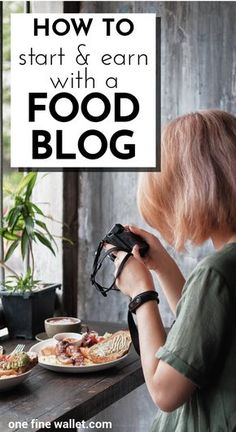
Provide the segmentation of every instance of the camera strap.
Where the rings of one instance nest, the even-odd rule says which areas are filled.
[[[92,273],[90,277],[91,282],[102,295],[106,297],[108,291],[116,289],[115,286],[116,279],[119,277],[122,272],[124,267],[130,256],[134,255],[130,252],[127,253],[121,262],[117,270],[113,283],[108,287],[104,287],[96,281],[96,274],[101,268],[104,261],[107,256],[111,258],[113,262],[114,261],[116,253],[122,249],[115,246],[111,248],[105,252],[102,258],[99,257],[104,246],[104,241],[101,241],[97,249],[95,256]],[[139,342],[138,331],[134,320],[131,312],[128,310],[128,324],[131,336],[132,341],[135,349],[138,355],[140,355]]]
[[[121,263],[118,268],[115,278],[116,280],[119,277],[125,265],[129,258],[130,257],[134,255],[130,252],[131,253],[127,253],[121,262]]]
[[[134,320],[133,317],[132,313],[129,311],[128,312],[128,324],[132,341],[133,344],[136,352],[139,356],[140,354],[139,339],[138,330]],[[115,278],[117,279],[120,275],[126,263],[130,256],[133,256],[133,254],[128,252],[121,262],[120,266],[118,268]]]
[[[128,313],[128,324],[131,336],[131,337],[135,350],[140,357],[140,352],[139,339],[138,330],[133,317],[132,313],[129,310]]]

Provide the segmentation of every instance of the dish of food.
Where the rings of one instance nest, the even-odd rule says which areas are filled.
[[[27,378],[30,373],[32,369],[37,363],[37,356],[32,353],[21,352],[21,353],[6,355],[0,355],[0,391],[7,390],[14,387],[22,382]]]
[[[17,376],[26,372],[33,368],[37,363],[37,356],[32,355],[25,352],[18,352],[20,353],[5,355],[0,355],[0,379],[4,377],[4,378],[13,376]]]
[[[110,368],[123,360],[127,356],[131,343],[131,339],[129,331],[119,331],[113,334],[106,333],[102,336],[100,336],[94,332],[88,332],[83,335],[83,340],[74,338],[65,338],[58,342],[54,339],[41,342],[31,347],[30,351],[38,354],[38,361],[41,366],[56,371],[63,372],[82,373],[102,370]]]

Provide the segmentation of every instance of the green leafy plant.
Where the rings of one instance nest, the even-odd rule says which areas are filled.
[[[12,203],[3,218],[2,226],[0,229],[0,236],[2,236],[6,244],[6,251],[4,256],[4,260],[1,264],[14,274],[4,283],[7,289],[12,289],[24,292],[36,286],[39,281],[34,280],[34,262],[33,243],[39,243],[51,251],[55,256],[55,251],[56,243],[53,236],[48,229],[45,220],[47,217],[43,212],[32,200],[32,194],[37,178],[37,173],[31,172],[24,176],[14,192],[9,190],[7,192],[11,199]],[[25,270],[24,274],[18,275],[5,264],[13,254],[17,247],[20,247],[21,255]]]
[[[40,280],[34,280],[32,275],[31,270],[28,270],[25,275],[22,274],[9,276],[4,285],[6,289],[7,289],[12,292],[14,292],[19,291],[23,293],[27,291],[31,291],[32,289],[37,287]]]

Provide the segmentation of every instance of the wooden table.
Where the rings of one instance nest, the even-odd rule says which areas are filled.
[[[144,383],[143,375],[139,358],[132,348],[127,358],[121,364],[116,366],[109,370],[97,373],[79,374],[65,374],[53,372],[45,369],[37,365],[24,383],[8,392],[4,392],[0,393],[0,432],[31,430],[36,431],[57,430],[53,422],[58,421],[63,421],[70,422],[71,427],[66,429],[60,429],[58,430],[74,431],[78,430],[74,426],[73,421],[81,422],[89,419],[139,386]],[[125,325],[118,325],[114,323],[97,323],[89,323],[89,327],[95,329],[102,335],[105,331],[115,332],[118,329],[128,327]],[[10,341],[1,342],[8,353],[12,350],[17,343],[25,343],[28,348],[37,342],[19,339]],[[50,428],[35,427],[31,427],[32,418],[42,422],[50,422]],[[29,426],[25,429],[19,427],[10,429],[9,424],[10,421],[15,422],[27,422]]]

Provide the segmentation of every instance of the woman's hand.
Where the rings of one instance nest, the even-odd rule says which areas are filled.
[[[149,247],[148,251],[144,258],[139,255],[139,249],[137,245],[132,249],[133,257],[129,258],[116,283],[119,289],[126,295],[133,297],[136,295],[148,290],[154,290],[154,285],[150,270],[154,270],[157,274],[158,279],[171,309],[175,315],[176,310],[176,306],[181,296],[182,289],[184,285],[185,280],[180,270],[175,262],[162,245],[158,238],[144,230],[132,225],[126,225],[125,227],[135,234],[140,236],[148,243]],[[116,268],[118,268],[126,252],[117,252],[117,259],[115,260]],[[106,249],[113,247],[111,245],[107,244]]]
[[[125,264],[120,276],[116,279],[116,285],[120,290],[124,294],[132,298],[141,293],[145,291],[155,290],[153,281],[151,273],[143,263],[137,260],[131,256]],[[125,256],[126,256],[126,252],[122,252],[118,252],[115,260],[116,272]]]
[[[149,270],[153,270],[158,273],[166,270],[168,271],[168,261],[173,260],[162,245],[158,238],[144,230],[137,227],[133,225],[127,225],[126,227],[134,234],[139,236],[148,243],[149,247],[147,254],[142,258],[139,253],[139,248],[136,244],[133,249],[132,252],[136,260],[144,264]]]
[[[176,306],[181,296],[182,289],[184,285],[185,280],[180,270],[175,262],[162,245],[160,241],[153,235],[135,226],[126,226],[130,231],[144,239],[149,244],[149,249],[145,257],[140,257],[138,246],[135,246],[132,251],[133,255],[137,262],[146,266],[147,269],[154,270],[157,274],[158,279],[168,302],[174,314],[176,313]]]

